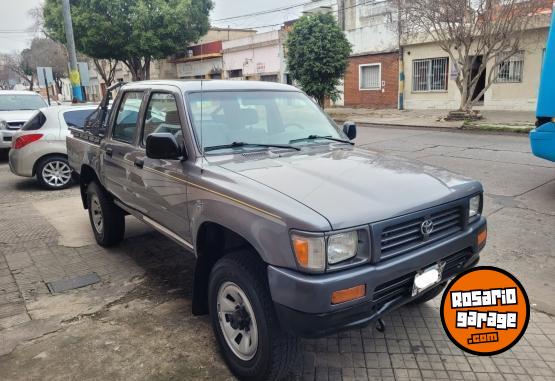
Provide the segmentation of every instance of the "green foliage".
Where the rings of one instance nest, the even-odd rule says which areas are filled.
[[[131,69],[139,63],[148,66],[151,59],[160,59],[184,50],[192,42],[196,41],[209,30],[208,16],[212,6],[212,0],[71,0],[71,9],[77,51],[94,58],[101,59],[115,59],[125,62]],[[50,36],[58,41],[65,42],[65,33],[60,0],[45,0],[43,14],[45,28]]]
[[[288,37],[286,44],[288,69],[292,78],[299,83],[301,87],[307,94],[316,98],[322,107],[326,96],[335,101],[341,93],[336,89],[347,70],[348,58],[351,52],[351,45],[331,14],[315,14],[301,17],[295,24]]]

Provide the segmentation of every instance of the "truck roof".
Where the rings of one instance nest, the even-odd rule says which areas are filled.
[[[276,91],[293,91],[297,92],[300,90],[295,87],[288,85],[273,82],[255,81],[229,80],[152,80],[148,81],[145,81],[130,83],[124,86],[124,88],[128,88],[161,85],[171,85],[180,88],[183,92],[210,91],[231,91],[235,90],[240,91],[250,90],[255,91],[259,90]]]

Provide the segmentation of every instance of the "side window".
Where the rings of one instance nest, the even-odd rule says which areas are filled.
[[[124,94],[123,99],[117,112],[116,120],[112,132],[112,139],[117,140],[131,144],[134,142],[137,130],[138,118],[141,106],[143,94],[142,92],[128,92]]]
[[[181,123],[176,100],[173,95],[165,93],[153,93],[148,104],[145,116],[144,129],[142,141],[143,146],[145,146],[147,138],[151,133],[171,133],[175,136],[178,137],[182,136]]]
[[[63,114],[64,119],[68,127],[72,128],[83,129],[86,119],[96,110],[88,110],[68,111]]]

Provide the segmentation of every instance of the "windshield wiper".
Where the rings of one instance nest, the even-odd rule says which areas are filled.
[[[289,145],[275,144],[262,144],[254,143],[238,142],[234,142],[230,144],[222,145],[207,147],[203,150],[206,152],[214,151],[224,149],[229,149],[245,147],[255,147],[274,148],[291,149],[295,150],[300,151],[300,148]]]
[[[313,140],[322,139],[334,141],[347,144],[354,145],[354,143],[350,141],[342,139],[334,138],[330,136],[311,135],[305,138],[291,140],[289,143],[291,144],[304,141],[309,141]]]

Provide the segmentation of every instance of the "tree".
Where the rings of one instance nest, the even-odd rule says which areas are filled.
[[[68,57],[67,52],[64,46],[48,38],[34,38],[31,43],[31,46],[21,52],[22,61],[27,69],[27,75],[35,76],[38,67],[52,67],[53,75],[58,92],[61,93],[62,89],[62,78],[67,78],[68,68]],[[43,86],[45,84],[39,84],[39,86]]]
[[[102,78],[106,86],[106,87],[110,87],[113,82],[114,82],[119,61],[111,59],[101,59],[93,58],[93,63],[97,71]]]
[[[23,81],[29,85],[29,88],[32,92],[34,85],[34,78],[35,72],[28,61],[23,54],[14,54],[4,55],[3,59],[5,67],[7,67],[11,72],[15,74]]]
[[[351,52],[351,46],[332,14],[315,14],[301,17],[295,24],[288,36],[286,43],[286,53],[288,70],[293,80],[297,81],[305,92],[316,99],[322,108],[326,96],[333,101],[337,100],[340,93],[338,86],[346,71],[348,63],[348,58]]]
[[[120,60],[130,69],[134,80],[149,79],[150,66],[152,59],[162,59],[181,51],[192,42],[196,41],[209,30],[208,14],[212,7],[212,0],[71,0],[71,9],[77,50],[95,59]],[[65,43],[65,34],[60,2],[56,0],[46,0],[43,9],[44,26],[48,34],[59,41]]]
[[[535,23],[542,10],[551,8],[552,0],[393,0],[400,11],[404,42],[411,41],[433,41],[448,54],[456,75],[455,83],[461,95],[459,110],[473,116],[472,108],[476,101],[480,99],[496,80],[498,72],[509,66],[509,60],[523,50],[522,39],[525,32]],[[480,77],[485,73],[485,87],[481,91],[476,90]]]

